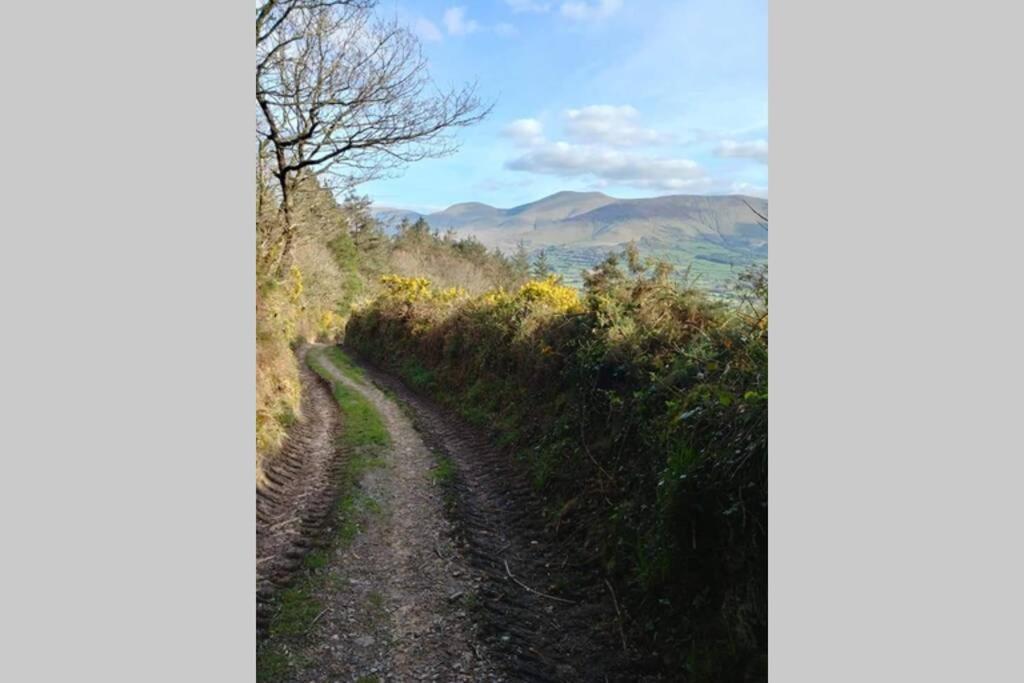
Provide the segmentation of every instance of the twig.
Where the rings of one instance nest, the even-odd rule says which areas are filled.
[[[768,226],[766,225],[768,222],[768,217],[763,214],[752,207],[746,199],[742,199],[743,202],[747,207],[752,212],[765,223],[758,223],[763,229],[768,230]]]
[[[286,520],[277,523],[269,527],[268,530],[272,531],[296,521],[301,521],[299,517],[296,516]]]
[[[307,633],[312,630],[313,627],[321,617],[329,611],[329,608],[325,609],[314,618],[310,624],[309,628],[307,629]]]
[[[536,590],[523,583],[511,574],[507,560],[504,560],[504,564],[508,577],[524,589],[535,594],[554,600],[570,604],[576,604],[575,601],[550,595]]]
[[[613,603],[618,619],[618,628],[622,642],[623,650],[628,651],[626,639],[624,631],[622,617],[614,590],[607,578],[604,580],[613,598]]]

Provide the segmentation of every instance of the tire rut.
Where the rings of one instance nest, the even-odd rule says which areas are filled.
[[[349,522],[359,527],[349,544],[336,547],[326,566],[315,598],[325,608],[298,655],[305,663],[289,680],[306,681],[507,681],[479,644],[480,636],[463,598],[475,591],[474,578],[459,561],[452,542],[453,527],[444,512],[444,492],[434,477],[436,459],[399,406],[373,385],[357,383],[340,372],[318,348],[314,349],[322,368],[337,382],[362,395],[379,413],[392,440],[380,457],[381,465],[364,471],[344,500],[363,501],[349,510]]]
[[[274,595],[292,579],[309,549],[321,543],[322,529],[336,497],[334,483],[340,462],[335,444],[341,428],[340,416],[328,385],[307,367],[305,361],[308,348],[298,349],[302,395],[303,416],[292,426],[279,454],[264,465],[266,485],[257,487],[256,505],[257,537],[256,581],[257,603],[257,637],[265,636],[270,616],[270,605]]]
[[[474,579],[476,608],[473,612],[483,644],[509,681],[659,681],[657,674],[644,674],[637,658],[620,635],[616,605],[600,569],[571,542],[559,540],[544,521],[543,506],[521,467],[493,444],[489,436],[427,398],[409,389],[402,381],[361,360],[359,364],[373,383],[400,399],[424,442],[434,451],[450,458],[456,469],[448,512],[454,526],[456,554]]]

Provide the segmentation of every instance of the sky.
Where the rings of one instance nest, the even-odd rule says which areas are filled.
[[[482,100],[495,105],[486,120],[458,132],[459,151],[447,157],[416,162],[389,178],[365,183],[358,191],[371,197],[377,205],[431,212],[459,202],[477,201],[508,209],[562,190],[599,191],[621,198],[682,194],[744,194],[767,197],[767,0],[506,0],[448,1],[381,0],[377,12],[401,20],[419,36],[435,82],[452,87],[475,81]]]

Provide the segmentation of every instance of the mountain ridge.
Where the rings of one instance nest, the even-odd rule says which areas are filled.
[[[459,238],[473,237],[488,247],[510,253],[521,246],[534,255],[542,250],[556,262],[556,270],[574,282],[579,282],[579,270],[593,266],[609,252],[632,242],[639,244],[642,254],[661,258],[682,269],[695,269],[716,287],[732,276],[737,268],[754,263],[765,262],[767,257],[767,225],[758,214],[768,216],[768,199],[745,195],[691,195],[683,194],[623,199],[597,192],[561,191],[534,201],[505,209],[474,201],[456,203],[442,210],[425,214],[408,210],[380,207],[375,211],[379,219],[392,226],[404,219],[414,221],[421,217],[438,232],[453,231]]]

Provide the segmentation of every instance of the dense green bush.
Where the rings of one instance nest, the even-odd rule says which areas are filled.
[[[738,280],[733,300],[717,300],[696,289],[678,285],[665,264],[643,263],[631,248],[587,274],[582,295],[550,278],[472,297],[461,292],[437,293],[421,281],[390,278],[382,295],[353,313],[346,328],[346,341],[365,356],[402,374],[413,385],[432,394],[480,425],[497,425],[496,437],[521,458],[548,504],[552,525],[599,560],[628,597],[632,637],[651,643],[675,672],[687,671],[692,679],[738,680],[766,669],[767,451],[767,288],[765,271],[750,271]]]

